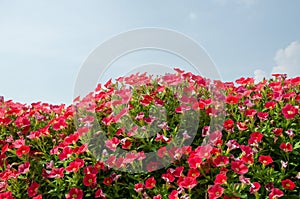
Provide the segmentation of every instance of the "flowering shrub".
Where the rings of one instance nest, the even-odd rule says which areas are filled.
[[[255,84],[253,78],[241,78],[233,82],[211,81],[202,77],[176,69],[176,74],[167,74],[162,77],[154,78],[145,74],[119,78],[115,83],[111,81],[97,87],[95,91],[82,99],[75,98],[75,106],[55,105],[39,102],[30,105],[22,104],[0,98],[0,198],[62,198],[75,199],[86,198],[167,198],[171,199],[186,198],[268,198],[273,199],[283,197],[300,198],[300,168],[298,164],[300,148],[300,118],[299,114],[300,96],[300,77],[287,79],[285,75],[276,75],[271,79]],[[125,171],[144,168],[148,172],[138,173]],[[145,161],[150,154],[158,156],[149,162]],[[94,124],[99,124],[102,131],[94,131]],[[96,118],[91,114],[95,112]]]

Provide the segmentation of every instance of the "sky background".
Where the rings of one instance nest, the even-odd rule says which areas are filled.
[[[5,98],[24,103],[30,103],[36,101],[50,102],[55,104],[66,103],[72,103],[74,87],[77,75],[83,62],[98,45],[117,34],[137,28],[148,27],[158,27],[176,30],[194,39],[205,49],[216,65],[223,81],[233,81],[241,76],[248,77],[255,77],[258,81],[264,76],[269,77],[271,73],[286,73],[290,76],[300,76],[300,1],[296,0],[285,1],[275,0],[211,0],[177,1],[169,0],[161,1],[155,0],[149,1],[143,0],[119,1],[110,1],[90,0],[86,1],[68,0],[61,1],[28,0],[24,1],[6,0],[0,0],[0,92]],[[144,52],[124,59],[119,65],[133,65],[152,62],[159,63],[164,59],[164,63],[184,65],[174,57],[152,52],[148,53]],[[118,74],[118,70],[113,70],[108,76],[115,78],[123,74]]]

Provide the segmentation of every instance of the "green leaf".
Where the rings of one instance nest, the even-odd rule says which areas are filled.
[[[247,194],[234,194],[234,196],[241,198],[247,198]]]
[[[300,148],[300,141],[298,142],[297,142],[293,148],[294,150]]]

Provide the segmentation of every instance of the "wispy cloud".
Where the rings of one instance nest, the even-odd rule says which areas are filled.
[[[292,41],[287,47],[277,50],[276,55],[275,53],[274,61],[276,62],[276,66],[273,67],[269,73],[264,71],[260,69],[254,71],[254,75],[256,82],[262,81],[265,76],[266,78],[271,76],[271,74],[277,74],[275,73],[282,74],[286,74],[289,76],[287,77],[292,77],[299,76],[300,74],[300,43],[297,41]]]
[[[254,73],[255,82],[259,82],[263,80],[263,79],[268,77],[267,73],[265,71],[258,69],[259,70],[255,70]]]
[[[288,75],[290,77],[299,76],[300,74],[300,44],[298,41],[294,41],[285,48],[281,49],[280,49],[277,51],[274,59],[276,63],[276,66],[272,68],[272,73],[284,73]]]

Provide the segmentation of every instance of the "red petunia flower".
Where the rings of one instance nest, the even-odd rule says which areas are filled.
[[[112,155],[110,156],[109,157],[106,161],[106,163],[109,167],[113,167],[115,165],[116,161],[116,156]]]
[[[125,149],[130,149],[132,145],[132,142],[126,139],[122,144],[122,148]]]
[[[104,169],[105,168],[105,164],[101,161],[97,161],[95,165],[94,164],[94,168],[95,168],[99,171]]]
[[[34,196],[38,193],[38,189],[40,185],[36,182],[33,182],[28,188],[27,190],[28,194],[29,197],[33,197]]]
[[[114,118],[112,114],[110,115],[109,116],[102,119],[102,122],[107,126],[109,126],[112,122],[116,122],[114,120]]]
[[[294,189],[296,186],[294,182],[288,179],[284,179],[286,180],[282,180],[281,183],[283,188],[285,189],[294,190]]]
[[[249,78],[251,77],[246,78],[242,77],[238,79],[235,81],[237,84],[245,85],[249,84],[253,84],[254,82],[254,78]]]
[[[243,154],[250,155],[248,154],[253,154],[253,149],[249,146],[245,145],[241,145],[240,147],[243,152]]]
[[[184,177],[183,180],[182,180],[177,184],[180,186],[186,189],[190,189],[189,190],[193,188],[197,185],[197,180],[195,178],[191,177]]]
[[[36,139],[40,137],[41,135],[41,131],[37,130],[39,131],[33,131],[27,136],[26,137],[32,140],[32,139]]]
[[[250,134],[250,138],[254,139],[256,142],[261,142],[262,138],[263,138],[263,134],[259,132],[254,132]]]
[[[104,85],[104,87],[109,88],[110,88],[110,87],[112,84],[112,79],[110,78]]]
[[[166,155],[167,151],[167,150],[166,146],[164,146],[162,147],[157,150],[157,155],[161,158],[162,158]]]
[[[119,113],[115,115],[114,120],[115,122],[119,122],[120,118],[121,118],[128,113],[128,107],[124,107]]]
[[[9,191],[5,192],[0,193],[0,199],[14,199],[14,197],[13,197],[11,192]]]
[[[9,118],[1,118],[0,116],[0,125],[8,126],[9,124],[13,122],[13,120]]]
[[[77,129],[77,134],[78,132],[79,136],[86,134],[89,130],[89,128],[85,126],[81,127]]]
[[[209,143],[213,145],[217,145],[218,141],[222,140],[222,132],[218,130],[216,131],[215,131],[209,134]]]
[[[244,174],[248,172],[248,167],[242,162],[244,161],[236,160],[238,161],[231,162],[231,169],[236,173],[242,175],[240,174]]]
[[[78,141],[79,137],[79,133],[77,132],[74,133],[66,137],[63,142],[65,145],[69,145],[73,143],[76,143]]]
[[[282,135],[283,129],[281,128],[275,128],[274,130],[273,128],[273,133],[277,136],[278,136]]]
[[[103,183],[104,184],[107,186],[109,186],[113,181],[111,177],[106,177],[108,178],[104,178]]]
[[[115,164],[116,168],[122,168],[126,167],[126,163],[124,162],[125,158],[121,157],[120,156],[117,160],[116,158]]]
[[[146,189],[150,189],[154,188],[156,184],[156,179],[155,181],[154,177],[150,177],[152,178],[148,178],[145,182],[145,187]]]
[[[300,102],[300,93],[296,96],[295,100],[299,102]]]
[[[178,191],[176,190],[171,190],[173,191],[169,194],[168,198],[171,199],[179,199],[178,195]]]
[[[28,172],[29,172],[30,164],[30,162],[25,162],[25,163],[18,166],[18,172],[22,174],[24,174]]]
[[[248,144],[251,145],[257,145],[260,141],[261,143],[262,137],[263,139],[263,134],[262,134],[259,132],[254,132],[250,135],[250,139],[248,140]]]
[[[150,96],[149,95],[145,95],[144,97],[143,95],[143,99],[139,101],[143,106],[148,106],[153,100],[154,99]]]
[[[259,190],[261,186],[259,182],[253,182],[252,184],[251,182],[250,193],[253,194],[256,192],[258,192],[258,190]]]
[[[232,130],[234,126],[234,121],[230,119],[226,120],[225,120],[223,124],[224,128],[228,131],[232,131]]]
[[[270,102],[266,102],[265,104],[265,108],[270,109],[274,109],[276,104],[276,102],[272,101]]]
[[[155,196],[154,195],[153,199],[162,199],[162,196],[160,194]]]
[[[18,117],[15,121],[16,126],[19,128],[24,128],[30,126],[30,120],[28,118],[24,117]]]
[[[136,159],[139,157],[138,154],[134,153],[127,153],[124,160],[124,163],[129,164],[130,164]]]
[[[252,95],[251,98],[253,100],[261,100],[262,99],[262,95],[260,93],[256,93]]]
[[[197,155],[193,154],[194,155],[190,155],[188,159],[189,167],[195,169],[199,167],[200,167],[200,166],[202,162],[202,158],[198,157]]]
[[[81,162],[74,160],[76,161],[71,162],[68,166],[67,168],[66,166],[66,171],[68,172],[72,172],[76,173],[79,169],[79,168],[83,166]]]
[[[9,146],[9,144],[4,144],[6,145],[2,146],[1,154],[4,154],[7,150],[8,152]]]
[[[162,134],[162,135],[158,133],[157,134],[155,140],[156,141],[161,141],[167,143],[169,143],[171,140],[172,139],[165,136]]]
[[[226,156],[217,156],[217,157],[213,159],[213,164],[217,167],[222,167],[227,165],[228,163],[229,165],[229,158]]]
[[[246,110],[245,110],[244,114],[246,115],[244,116],[250,117],[254,117],[256,115],[257,111],[253,109],[248,109]]]
[[[240,131],[244,131],[248,129],[248,127],[245,122],[237,122],[237,126],[239,130]]]
[[[101,190],[100,188],[96,190],[95,194],[95,198],[101,198],[105,199],[106,197],[102,190],[102,188]]]
[[[226,147],[227,146],[229,150],[232,150],[240,147],[240,144],[235,140],[230,140],[226,143]]]
[[[224,189],[224,188],[217,184],[212,186],[211,185],[208,189],[209,197],[210,198],[216,199],[221,197],[223,193]]]
[[[18,155],[20,158],[24,155],[29,153],[30,151],[30,146],[22,145],[24,146],[22,146],[16,150],[17,157]]]
[[[170,168],[169,170],[168,168],[168,172],[172,174],[173,176],[178,178],[181,177],[183,172],[184,168],[183,166],[178,166],[180,167],[175,168],[175,170]]]
[[[120,142],[120,140],[118,138],[114,137],[110,140],[107,140],[105,143],[107,148],[108,148],[113,151],[116,151],[116,149],[118,145]]]
[[[161,164],[161,162],[157,161],[155,162],[151,162],[146,165],[146,168],[148,172],[151,172],[157,170]]]
[[[241,159],[245,164],[253,164],[254,162],[253,154],[246,154],[242,156]]]
[[[213,148],[211,152],[210,152],[212,156],[216,156],[222,154],[222,149],[220,148]],[[220,141],[222,141],[221,139]]]
[[[284,196],[283,190],[282,192],[281,190],[277,188],[273,188],[271,191],[271,193],[269,195],[269,199],[276,199],[280,197]]]
[[[57,131],[65,128],[65,126],[66,128],[68,124],[66,123],[66,119],[64,118],[59,118],[57,121],[56,120],[52,126],[53,130]]]
[[[167,182],[172,182],[176,179],[175,178],[171,173],[165,173],[167,174],[162,174],[162,179],[166,181]]]
[[[280,149],[281,149],[285,152],[291,152],[293,149],[292,145],[289,143],[281,143],[280,145]]]
[[[235,96],[227,96],[225,100],[227,104],[237,104],[239,100],[239,97]]]
[[[221,173],[217,175],[214,181],[214,184],[225,184],[227,182],[227,178],[226,174],[222,173]]]
[[[296,108],[292,105],[291,104],[287,104],[282,108],[282,112],[285,118],[288,119],[292,119],[294,118],[297,113],[298,115],[298,108]]]
[[[258,112],[258,114],[257,115],[260,120],[263,121],[267,120],[269,115],[267,112]]]
[[[86,186],[91,186],[91,185],[96,183],[96,175],[92,174],[86,174],[83,179],[83,184]]]
[[[91,165],[89,165],[85,167],[83,171],[85,175],[86,174],[87,176],[87,174],[91,174],[95,175],[98,174],[98,169]]]
[[[81,164],[79,166],[81,169],[84,165],[84,160],[79,158],[76,158],[75,161]]]
[[[42,194],[40,194],[36,196],[31,199],[42,199]]]
[[[183,113],[191,109],[191,107],[183,104],[180,106],[175,108],[175,112],[178,113]]]
[[[141,192],[144,188],[144,185],[142,183],[138,183],[134,185],[134,189],[137,193]]]
[[[241,175],[239,177],[240,182],[244,184],[249,185],[251,184],[250,178],[246,178],[245,176]]]
[[[200,171],[197,169],[192,169],[192,168],[188,170],[188,172],[187,176],[189,177],[196,178],[200,176]]]
[[[51,172],[46,176],[49,178],[63,178],[64,176],[64,168],[53,168]]]
[[[202,130],[202,137],[204,137],[208,135],[210,131],[210,126],[204,126]]]
[[[0,193],[6,190],[7,190],[8,184],[6,181],[2,181],[1,183],[0,181]]]
[[[71,188],[68,194],[66,194],[66,199],[82,199],[83,197],[83,191],[81,189],[77,188]]]
[[[271,156],[260,156],[259,158],[259,162],[265,165],[268,165],[272,163],[273,162],[273,158],[272,160]]]
[[[61,161],[66,159],[72,156],[73,151],[74,150],[69,147],[64,147],[63,150],[58,156]]]
[[[205,146],[200,146],[195,149],[196,155],[200,158],[204,158],[209,159],[211,154],[210,154],[213,148],[211,145],[203,145]]]

